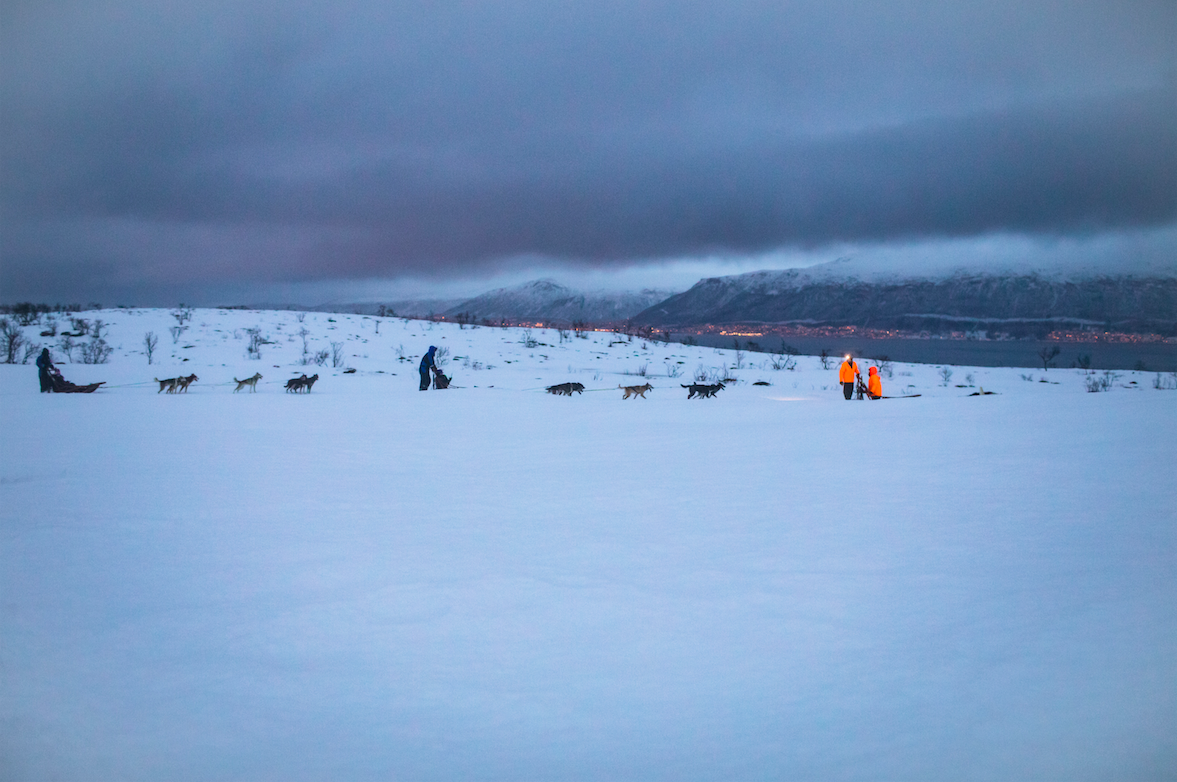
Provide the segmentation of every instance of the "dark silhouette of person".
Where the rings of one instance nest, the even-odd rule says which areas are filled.
[[[44,348],[36,360],[41,392],[53,392],[53,387],[52,372],[55,367],[51,359],[48,348]]]
[[[426,354],[422,359],[419,369],[420,377],[420,390],[424,391],[429,389],[431,380],[430,370],[436,368],[434,356],[437,349],[435,346],[430,346]]]

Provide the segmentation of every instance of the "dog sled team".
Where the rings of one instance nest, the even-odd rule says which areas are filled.
[[[883,399],[882,382],[878,367],[870,366],[865,383],[859,365],[851,354],[847,354],[838,371],[838,379],[842,386],[845,399]],[[90,393],[105,383],[97,383],[81,386],[66,381],[52,361],[46,347],[36,361],[42,392],[73,393]],[[449,388],[451,381],[436,364],[437,347],[431,345],[419,364],[420,390]],[[177,394],[186,392],[200,378],[194,373],[189,375],[163,379],[152,378],[159,386],[157,393]],[[723,380],[712,384],[703,383],[679,384],[688,391],[687,398],[713,398],[725,387]],[[285,384],[286,393],[309,393],[319,378],[318,374],[309,377],[304,372],[300,377],[288,379]],[[568,382],[545,387],[547,394],[570,396],[585,393],[585,386],[578,382]],[[639,398],[645,399],[647,393],[653,391],[653,386],[648,382],[642,385],[617,386],[623,393],[622,399]],[[234,393],[247,389],[254,394],[263,375],[256,373],[245,379],[232,378],[235,384]]]

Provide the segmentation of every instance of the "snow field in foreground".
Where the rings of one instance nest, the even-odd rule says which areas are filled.
[[[137,384],[86,395],[38,395],[33,366],[0,366],[0,763],[14,779],[1032,779],[1164,779],[1177,769],[1177,555],[1171,449],[1177,429],[1173,392],[1127,389],[1128,372],[1110,393],[1086,394],[1078,372],[1050,370],[1047,385],[1020,379],[1025,370],[953,369],[1001,395],[970,398],[927,367],[897,365],[893,382],[913,383],[920,399],[846,403],[814,358],[800,358],[798,371],[736,370],[742,381],[711,400],[686,400],[678,378],[654,378],[650,399],[622,401],[616,389],[559,399],[533,389],[574,378],[594,389],[645,382],[629,372],[643,352],[709,366],[735,360],[707,348],[608,346],[610,335],[526,349],[518,332],[386,321],[379,330],[347,316],[305,316],[319,343],[352,325],[355,374],[297,364],[301,339],[248,361],[232,328],[297,329],[293,314],[196,311],[187,361],[154,365],[125,349],[101,366],[62,365],[69,380],[123,385],[194,370],[202,378],[185,397]],[[418,393],[415,363],[394,360],[398,344],[417,356],[434,343],[495,369],[450,368],[460,389]],[[168,324],[166,312],[111,313],[113,338]],[[324,376],[307,396],[281,394],[284,379],[312,369]],[[272,383],[253,395],[216,384],[256,371]]]

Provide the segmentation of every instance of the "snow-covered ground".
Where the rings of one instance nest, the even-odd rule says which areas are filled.
[[[590,335],[561,342],[556,331],[519,331],[316,313],[197,310],[174,344],[166,309],[83,312],[108,323],[109,364],[60,364],[69,381],[109,383],[94,395],[39,395],[33,365],[0,365],[0,774],[9,780],[125,780],[1170,779],[1177,775],[1177,498],[1174,482],[1177,390],[1153,388],[1155,375],[1121,373],[1106,392],[1088,394],[1081,371],[974,368],[895,365],[884,392],[920,398],[845,403],[833,369],[801,356],[794,370],[772,370],[767,356]],[[448,348],[453,390],[418,392],[416,362],[429,344]],[[685,399],[695,371],[738,378],[713,400]],[[341,367],[301,365],[304,327],[310,355],[339,343]],[[188,394],[159,394],[152,378],[197,373]],[[284,394],[284,380],[302,373],[322,375],[309,395]],[[570,380],[586,385],[584,395],[554,398],[541,388]],[[653,384],[649,398],[623,401],[617,385]],[[262,373],[257,393],[234,393],[233,379]],[[266,340],[259,360],[247,357],[250,327]],[[142,350],[145,331],[160,336],[151,366]]]

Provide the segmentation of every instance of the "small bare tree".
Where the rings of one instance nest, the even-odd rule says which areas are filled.
[[[186,307],[181,303],[177,309],[171,312],[172,316],[176,319],[179,326],[183,326],[187,321],[191,319],[193,313],[192,308]]]
[[[1045,346],[1038,351],[1038,356],[1043,363],[1044,367],[1044,371],[1047,371],[1050,367],[1054,365],[1056,359],[1060,352],[1060,348],[1056,345],[1051,346]]]
[[[343,366],[343,352],[344,342],[331,342],[331,355],[332,367],[337,368]]]
[[[831,358],[828,349],[822,349],[819,357],[824,370],[828,370],[830,368],[830,364]]]
[[[188,327],[181,325],[169,326],[169,330],[173,339],[173,345],[178,344],[179,339]]]
[[[302,339],[302,354],[299,362],[303,365],[307,365],[313,362],[310,352],[308,339],[310,332],[304,325],[297,334]]]
[[[153,364],[153,354],[158,342],[158,338],[153,331],[148,331],[144,336],[144,349],[149,365]]]
[[[447,365],[450,359],[450,351],[448,347],[442,346],[437,348],[434,355],[434,364],[440,369]]]
[[[67,361],[73,362],[72,350],[77,346],[72,337],[68,334],[64,334],[61,339],[59,345],[60,351],[65,354]]]
[[[953,370],[947,367],[942,367],[938,373],[942,380],[942,385],[947,387],[953,374]]]

